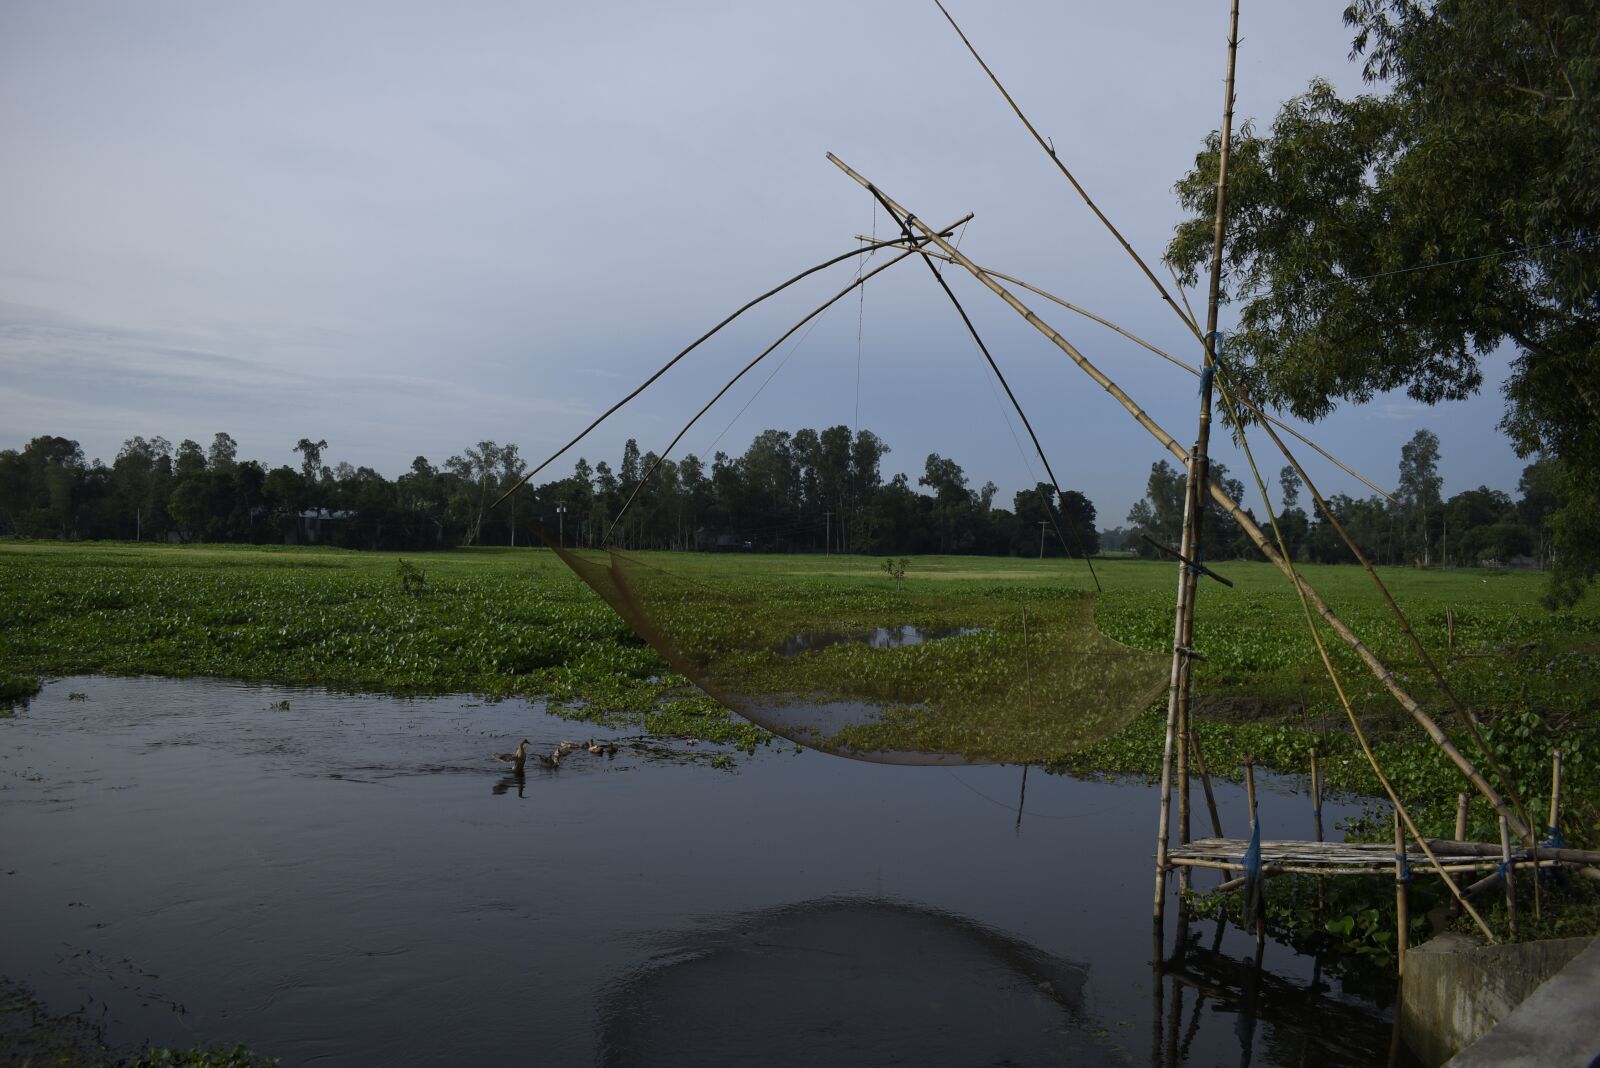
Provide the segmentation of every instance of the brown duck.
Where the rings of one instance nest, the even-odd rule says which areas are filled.
[[[514,752],[494,754],[497,759],[511,763],[515,774],[523,774],[527,756],[526,749],[529,740],[522,739]]]

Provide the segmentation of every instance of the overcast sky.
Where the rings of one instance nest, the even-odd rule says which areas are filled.
[[[109,462],[128,436],[237,437],[242,456],[293,465],[297,438],[327,438],[327,457],[399,475],[419,453],[437,462],[486,437],[540,460],[690,340],[758,292],[888,226],[865,193],[823,159],[830,149],[920,216],[943,221],[974,211],[961,248],[982,263],[1024,277],[1187,356],[1195,348],[1145,280],[1050,166],[928,0],[695,3],[80,2],[8,0],[0,19],[0,449],[60,433]],[[1109,216],[1153,263],[1181,217],[1170,188],[1221,115],[1226,3],[952,2],[952,12]],[[929,451],[956,458],[976,485],[992,478],[1008,498],[1039,473],[1008,430],[998,393],[959,321],[920,263],[907,260],[828,313],[797,343],[752,375],[687,436],[682,451],[742,450],[760,429],[843,424],[872,428],[892,445],[886,471],[918,474]],[[1062,483],[1088,493],[1105,527],[1120,524],[1162,450],[1106,396],[985,289],[949,276],[1034,420]],[[1422,426],[1440,435],[1447,494],[1485,483],[1513,491],[1522,465],[1497,430],[1504,363],[1493,365],[1480,398],[1429,410],[1400,395],[1341,410],[1309,433],[1380,485],[1394,485],[1400,445]],[[657,451],[730,373],[853,276],[848,264],[798,287],[706,346],[552,469],[563,476],[579,454],[614,462],[628,436]],[[1245,2],[1237,116],[1263,122],[1314,75],[1357,90],[1340,0]],[[1101,328],[1039,303],[1037,309],[1185,443],[1194,435],[1196,382]],[[1319,462],[1326,491],[1365,495],[1364,487]]]

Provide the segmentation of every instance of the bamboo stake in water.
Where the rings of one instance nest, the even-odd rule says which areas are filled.
[[[1221,839],[1224,835],[1212,786],[1195,729],[1191,727],[1188,733],[1188,742],[1191,749],[1195,767],[1200,775],[1214,836]]]
[[[1247,792],[1247,802],[1249,807],[1251,835],[1253,839],[1257,829],[1257,805],[1253,766],[1254,762],[1253,755],[1247,755],[1244,764]],[[1256,968],[1260,968],[1263,953],[1265,936],[1264,902],[1263,907],[1258,913],[1255,926],[1256,946]]]
[[[1505,889],[1508,917],[1509,940],[1514,943],[1517,939],[1516,895],[1515,888],[1515,870],[1512,864],[1512,858],[1510,849],[1508,823],[1503,814],[1499,819],[1499,827],[1501,842]]]
[[[1405,838],[1398,809],[1393,816],[1394,833],[1397,922],[1397,971],[1400,976],[1404,976],[1409,934],[1408,896],[1407,886],[1409,875],[1405,858]]]
[[[1315,840],[1320,843],[1324,840],[1321,805],[1322,796],[1316,749],[1310,749],[1311,787],[1313,806]]]

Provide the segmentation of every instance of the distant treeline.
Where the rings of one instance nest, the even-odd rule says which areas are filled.
[[[369,467],[324,463],[327,441],[298,440],[299,467],[238,459],[234,438],[218,432],[208,450],[192,440],[129,438],[111,464],[86,460],[77,441],[42,435],[18,450],[0,450],[0,532],[38,538],[325,544],[364,549],[412,550],[455,546],[529,544],[533,525],[569,546],[599,546],[644,475],[655,467],[609,540],[623,548],[882,553],[957,553],[1077,556],[1098,551],[1095,506],[1080,492],[1067,490],[1059,501],[1048,484],[1014,495],[1011,510],[996,506],[994,483],[974,489],[956,461],[930,453],[914,483],[903,473],[884,479],[880,468],[890,446],[870,431],[837,426],[824,430],[764,431],[740,457],[717,452],[709,464],[694,455],[660,462],[629,439],[617,467],[579,459],[568,477],[525,487],[497,509],[492,504],[528,470],[517,446],[484,441],[437,466],[419,455],[406,473],[391,481]]]
[[[1047,483],[1013,495],[1010,510],[998,506],[993,482],[974,489],[959,464],[934,452],[913,482],[906,474],[881,475],[889,446],[872,431],[836,426],[824,430],[764,431],[737,457],[718,451],[708,464],[695,455],[660,462],[629,439],[617,466],[579,459],[568,477],[524,487],[497,509],[492,504],[528,470],[517,445],[483,441],[437,466],[419,455],[406,473],[391,481],[369,467],[323,463],[327,441],[298,440],[299,467],[237,459],[234,438],[218,432],[208,450],[191,440],[129,438],[110,465],[85,459],[77,441],[39,436],[21,450],[0,450],[0,532],[43,538],[323,544],[366,549],[416,550],[471,545],[531,544],[534,526],[568,546],[595,547],[607,542],[634,549],[1079,556],[1105,549],[1154,554],[1150,541],[1176,547],[1181,537],[1183,473],[1164,461],[1153,465],[1145,497],[1128,513],[1127,526],[1097,533],[1095,507],[1082,493],[1067,489],[1059,500]],[[1557,462],[1544,459],[1524,469],[1517,498],[1485,486],[1442,499],[1437,437],[1421,430],[1402,450],[1396,498],[1331,496],[1328,506],[1371,561],[1382,564],[1549,564],[1550,517],[1561,502]],[[1353,562],[1336,530],[1303,498],[1300,480],[1286,467],[1278,476],[1278,524],[1295,560]],[[1228,517],[1211,503],[1204,519],[1204,555],[1211,559],[1254,558],[1259,554]],[[1218,462],[1211,474],[1236,501],[1246,488]],[[653,467],[631,507],[622,507]]]
[[[1472,566],[1483,564],[1548,567],[1551,563],[1552,517],[1562,503],[1564,482],[1558,461],[1544,458],[1524,468],[1515,501],[1507,492],[1482,486],[1443,499],[1438,437],[1422,429],[1401,450],[1398,486],[1390,500],[1375,494],[1364,499],[1335,494],[1327,498],[1328,510],[1373,564]],[[1331,563],[1356,562],[1336,528],[1323,516],[1292,467],[1285,466],[1268,490],[1274,493],[1278,526],[1294,560]],[[1175,546],[1181,533],[1184,492],[1183,473],[1163,460],[1152,467],[1145,499],[1136,504],[1127,518],[1131,528],[1103,532],[1104,548],[1150,549],[1142,535]],[[1252,546],[1218,507],[1209,503],[1203,524],[1205,553],[1212,558],[1257,557]],[[1221,464],[1212,464],[1212,475],[1236,501],[1245,489]]]

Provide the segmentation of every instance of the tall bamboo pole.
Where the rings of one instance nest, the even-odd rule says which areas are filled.
[[[1184,523],[1179,552],[1190,560],[1201,560],[1204,504],[1201,488],[1209,483],[1208,452],[1212,411],[1212,385],[1215,362],[1215,344],[1226,216],[1226,192],[1238,35],[1238,0],[1232,0],[1224,106],[1220,148],[1217,199],[1208,301],[1206,346],[1201,378],[1197,437],[1187,464]],[[1174,638],[1167,719],[1163,755],[1162,796],[1157,848],[1154,923],[1158,933],[1162,928],[1166,885],[1169,826],[1168,809],[1175,739],[1187,734],[1193,666],[1190,662],[1198,575],[1188,564],[1180,564],[1175,611]],[[1186,746],[1177,747],[1179,842],[1189,841],[1189,784]]]
[[[1207,487],[1210,497],[1229,514],[1266,559],[1300,589],[1315,612],[1354,651],[1375,678],[1393,696],[1498,813],[1505,814],[1512,829],[1525,838],[1530,833],[1526,825],[1508,809],[1500,795],[1447,737],[1437,723],[1401,685],[1394,674],[1330,607],[1317,590],[1284,559],[1256,522],[1214,482]],[[1187,451],[1123,390],[1067,340],[1018,299],[919,218],[912,216],[913,225],[931,238],[931,243],[968,271],[1066,354],[1178,460],[1187,461]],[[867,190],[873,191],[903,214],[907,211],[831,152],[827,159]]]

